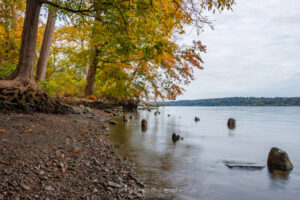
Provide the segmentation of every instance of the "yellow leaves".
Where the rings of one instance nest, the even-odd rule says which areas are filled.
[[[7,132],[3,129],[0,129],[0,133],[5,133]]]
[[[27,129],[22,132],[24,133],[29,133],[33,131],[32,129]]]

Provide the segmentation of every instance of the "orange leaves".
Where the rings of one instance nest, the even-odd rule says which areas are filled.
[[[7,132],[3,129],[0,129],[0,133],[5,133]]]
[[[69,152],[70,155],[77,156],[79,155],[79,152]]]

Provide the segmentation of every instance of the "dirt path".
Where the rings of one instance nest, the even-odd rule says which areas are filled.
[[[34,113],[36,114],[0,114],[0,199],[143,199],[143,194],[140,190],[143,186],[133,171],[131,164],[126,161],[115,153],[114,147],[109,142],[107,119],[108,115],[103,111],[94,109],[94,111],[83,114],[53,115]]]

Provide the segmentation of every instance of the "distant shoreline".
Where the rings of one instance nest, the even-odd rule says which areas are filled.
[[[163,106],[300,106],[300,97],[283,97],[267,98],[263,97],[259,98],[255,97],[229,97],[227,98],[218,98],[210,99],[188,100],[184,100],[174,101],[162,102],[158,103],[158,105]]]

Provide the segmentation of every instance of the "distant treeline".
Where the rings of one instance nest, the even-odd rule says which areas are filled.
[[[172,101],[161,103],[161,105],[170,106],[300,106],[300,97],[283,97],[269,98],[241,97],[232,97],[228,98],[224,98],[208,99],[192,100],[188,100]]]

